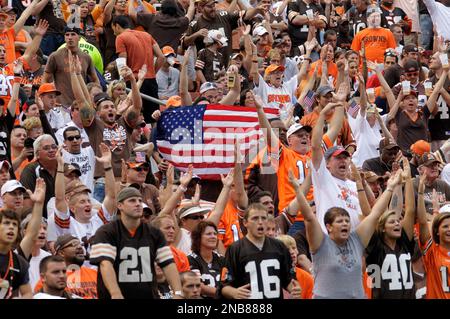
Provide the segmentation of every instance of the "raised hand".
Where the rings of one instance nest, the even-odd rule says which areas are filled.
[[[13,70],[14,74],[21,74],[23,71],[23,61],[22,59],[18,59],[14,64]]]
[[[402,156],[403,170],[402,177],[404,181],[409,178],[411,178],[411,171],[410,164],[408,160],[405,156]]]
[[[357,168],[355,164],[351,161],[350,162],[351,175],[354,182],[361,180],[361,176],[360,173]]]
[[[235,168],[231,169],[227,176],[225,178],[221,173],[221,179],[224,187],[231,187],[233,185],[234,179],[234,169]]]
[[[126,98],[120,101],[117,106],[117,114],[122,114],[130,107],[131,103],[130,99],[127,96]]]
[[[171,164],[169,164],[166,171],[166,175],[167,185],[173,185],[174,183],[174,166]]]
[[[138,73],[138,80],[139,80],[143,81],[147,73],[147,65],[145,64],[143,64]]]
[[[33,193],[29,190],[27,190],[27,192],[31,200],[35,203],[43,204],[45,200],[46,189],[46,185],[44,179],[42,178],[37,178],[36,180],[36,184],[34,193]]]
[[[58,165],[58,166],[63,167],[64,167],[64,161],[62,153],[63,147],[63,145],[62,145],[60,146],[59,146],[57,151],[56,154],[55,154]]]
[[[425,189],[425,186],[426,176],[427,175],[423,174],[421,176],[420,174],[418,189],[418,193],[423,193]]]
[[[180,184],[185,187],[187,187],[191,180],[193,175],[193,166],[191,163],[188,168],[187,172],[183,173],[180,177]]]
[[[46,33],[49,26],[48,20],[40,19],[35,26],[35,28],[34,30],[36,35],[44,36]]]
[[[110,164],[111,162],[111,151],[109,147],[104,143],[102,143],[98,146],[100,147],[101,157],[95,157],[98,162],[104,165],[106,164]]]
[[[300,188],[300,184],[298,180],[295,176],[291,168],[290,170],[289,168],[288,173],[288,179],[290,183],[296,191]]]
[[[200,205],[201,186],[198,182],[196,185],[194,196],[192,198],[192,204],[197,206]]]
[[[120,75],[122,76],[125,81],[130,81],[134,79],[134,76],[132,70],[127,66],[125,66],[120,69],[122,70],[119,70]]]
[[[188,65],[192,49],[191,47],[190,47],[185,50],[183,61],[182,64],[183,68],[184,67]]]

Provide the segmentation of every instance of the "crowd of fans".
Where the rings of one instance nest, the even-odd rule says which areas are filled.
[[[450,0],[257,0],[57,0],[2,0],[0,12],[0,210],[0,298],[71,299],[147,298],[160,299],[308,299],[313,298],[450,299],[450,108]],[[243,143],[236,135],[233,169],[216,179],[198,177],[192,162],[186,167],[160,152],[156,136],[164,117],[180,108],[196,108],[206,104],[241,106],[234,111],[254,113],[254,127],[262,132],[255,151],[241,154]]]

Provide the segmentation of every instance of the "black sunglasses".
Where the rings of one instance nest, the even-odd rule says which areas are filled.
[[[81,138],[81,136],[79,135],[77,136],[71,136],[67,137],[67,140],[70,141],[74,141],[76,138],[76,140],[80,140]]]
[[[201,219],[199,220],[203,220],[205,216],[203,215],[189,215],[185,217],[188,219],[197,220]]]
[[[149,171],[149,167],[147,166],[139,166],[141,167],[136,167],[132,169],[136,171],[138,172],[145,171]]]

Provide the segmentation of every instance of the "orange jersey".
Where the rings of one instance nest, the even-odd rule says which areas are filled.
[[[334,62],[331,61],[327,62],[327,69],[329,81],[332,77],[332,81],[331,80],[330,83],[332,82],[335,86],[337,81],[338,73],[338,68],[337,66]],[[318,60],[311,64],[310,70],[308,75],[311,77],[314,73],[314,71],[317,65],[318,71],[317,76],[320,78],[322,75],[322,60],[318,59],[320,60]]]
[[[233,242],[237,241],[243,237],[239,222],[239,211],[237,207],[230,201],[228,201],[223,214],[219,222],[218,227],[218,237],[223,243],[225,248],[228,248]]]
[[[434,243],[431,238],[423,249],[423,261],[426,272],[426,299],[450,299],[450,251]]]
[[[389,29],[383,28],[367,28],[357,33],[354,38],[352,42],[351,49],[357,52],[361,51],[363,41],[365,45],[366,58],[370,61],[379,63],[383,63],[384,59],[384,54],[388,48],[395,49],[397,45],[394,37],[392,33]]]
[[[11,63],[1,69],[0,74],[0,98],[4,100],[3,112],[6,112],[8,105],[9,101],[11,100],[12,90],[14,83],[14,65]],[[16,111],[16,115],[20,115],[20,105],[18,101],[17,103]]]
[[[178,272],[183,273],[181,272],[189,271],[190,269],[190,265],[187,257],[185,253],[172,245],[170,245],[170,248],[172,252],[174,259],[174,261],[177,267]]]
[[[97,270],[90,268],[84,266],[80,267],[74,265],[70,265],[67,270],[67,284],[66,291],[69,293],[74,294],[85,299],[98,299],[97,290]],[[41,280],[39,280],[34,289],[35,294],[42,289],[43,285]],[[79,268],[75,270],[71,269],[71,266]]]
[[[312,299],[313,293],[314,281],[312,275],[307,272],[304,270],[298,267],[296,267],[296,278],[300,285],[301,289],[301,298],[304,299]]]
[[[16,58],[15,46],[16,36],[15,32],[13,27],[11,27],[4,31],[4,32],[0,33],[0,45],[3,45],[6,51],[5,62],[7,64],[12,63]]]

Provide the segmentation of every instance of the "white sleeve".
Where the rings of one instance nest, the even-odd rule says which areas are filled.
[[[293,98],[295,97],[295,92],[298,86],[298,77],[299,76],[295,75],[285,84],[289,91],[292,99]]]
[[[54,241],[61,235],[68,233],[70,233],[70,211],[68,210],[64,213],[61,212],[56,209],[53,215],[49,218],[48,223],[48,241]]]
[[[437,9],[437,7],[436,0],[423,0],[424,3],[428,10],[431,16],[432,15],[433,15]]]
[[[267,84],[264,79],[259,73],[258,75],[259,79],[259,83],[253,90],[255,95],[259,95],[263,101],[266,105],[268,104],[267,97]]]

